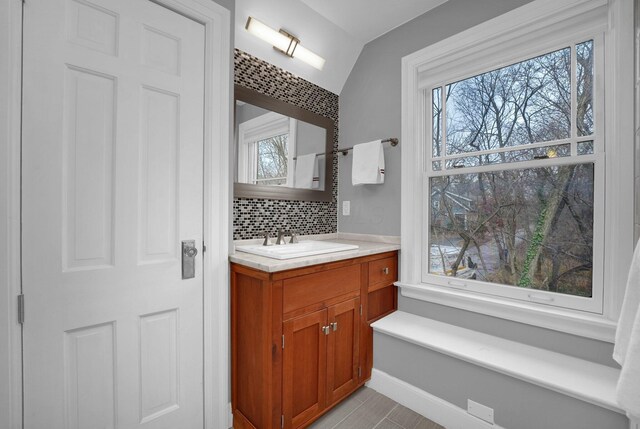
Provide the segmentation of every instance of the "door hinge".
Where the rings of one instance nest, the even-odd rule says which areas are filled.
[[[284,415],[281,415],[281,428],[284,428]]]
[[[206,244],[205,246],[204,240],[202,244],[203,253],[207,251]]]
[[[286,336],[282,335],[282,349],[286,348],[285,347],[285,337]]]
[[[18,298],[18,323],[23,324],[24,324],[25,313],[24,302],[24,294],[20,294],[17,298]]]
[[[358,377],[359,379],[362,375],[362,371],[361,367],[358,367]]]
[[[362,304],[360,304],[359,309],[359,314],[362,315],[363,313],[363,308]]]

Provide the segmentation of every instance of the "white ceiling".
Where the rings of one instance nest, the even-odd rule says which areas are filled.
[[[424,13],[442,4],[448,0],[319,0],[300,0],[318,13],[344,30],[349,34],[365,44],[374,39]]]
[[[236,0],[235,21],[235,46],[239,49],[275,65],[334,93],[339,95],[364,45],[375,38],[445,2],[446,0],[242,0]],[[325,68],[320,71],[296,59],[290,58],[273,49],[270,45],[245,31],[246,20],[250,15],[275,29],[284,29],[299,38],[302,45],[326,59]]]

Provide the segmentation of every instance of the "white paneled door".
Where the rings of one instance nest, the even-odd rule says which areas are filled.
[[[204,26],[148,0],[30,0],[25,3],[24,42],[22,269],[26,308],[24,330],[24,415],[26,429],[120,429],[133,428],[192,429],[203,427],[203,279],[202,268],[203,198]],[[194,240],[197,250],[194,278],[182,280],[182,240]]]

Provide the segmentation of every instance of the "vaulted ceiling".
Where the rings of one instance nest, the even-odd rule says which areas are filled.
[[[254,0],[236,0],[235,41],[236,47],[314,83],[334,93],[339,94],[364,45],[374,39],[445,2],[445,0]],[[249,15],[276,29],[283,29],[299,38],[302,45],[326,59],[326,63],[323,70],[317,70],[299,60],[288,58],[263,41],[248,33],[244,28]]]

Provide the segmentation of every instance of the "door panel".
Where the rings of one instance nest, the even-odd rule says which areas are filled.
[[[116,365],[115,344],[115,327],[113,322],[100,325],[82,328],[65,333],[64,345],[65,349],[66,373],[65,383],[69,397],[69,416],[68,427],[76,429],[92,427],[114,427],[117,420],[115,397],[115,390],[116,382],[114,369]]]
[[[331,329],[327,344],[327,384],[328,406],[352,392],[358,386],[359,345],[360,321],[359,307],[361,299],[357,298],[328,307],[328,322]]]
[[[326,349],[327,335],[321,330],[326,324],[328,310],[324,309],[310,314],[283,322],[283,331],[285,338],[285,346],[283,356],[283,410],[286,428],[297,428],[326,407]]]
[[[65,270],[87,269],[111,266],[113,262],[114,240],[113,220],[114,190],[113,184],[116,123],[115,113],[116,101],[116,79],[112,76],[101,75],[67,65],[65,71],[66,141],[63,147],[63,169],[66,173],[63,177],[63,199],[67,202],[63,207],[63,256]]]
[[[22,243],[23,279],[27,316],[24,328],[24,383],[25,425],[26,429],[91,428],[201,428],[203,424],[202,302],[203,148],[204,26],[146,0],[32,0],[25,4],[24,49]],[[180,240],[195,240],[198,250],[195,278],[181,280]]]

